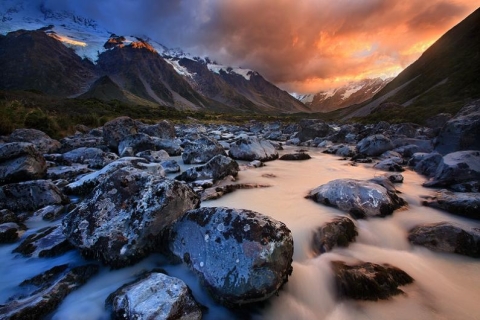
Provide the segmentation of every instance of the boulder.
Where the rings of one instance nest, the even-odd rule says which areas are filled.
[[[395,148],[400,148],[410,146],[415,146],[417,147],[415,152],[422,152],[429,153],[433,151],[433,145],[431,140],[420,139],[408,138],[402,138],[400,139],[396,139],[392,142]]]
[[[19,286],[22,292],[9,298],[7,303],[0,306],[0,313],[3,319],[41,319],[45,318],[56,309],[69,293],[79,288],[98,272],[99,268],[97,265],[91,264],[74,267],[69,267],[66,263],[52,268],[32,278],[25,280]]]
[[[48,205],[38,210],[33,213],[33,216],[38,216],[47,221],[52,221],[57,219],[67,212],[66,211],[65,206],[61,205]]]
[[[79,175],[83,175],[88,174],[94,172],[91,168],[90,170],[87,165],[77,164],[73,164],[69,166],[61,166],[49,167],[47,170],[46,178],[52,180],[57,180],[61,179],[69,181],[75,180]]]
[[[160,164],[166,173],[177,173],[181,171],[180,165],[174,160],[163,160],[165,161],[161,161]]]
[[[40,154],[55,153],[61,146],[60,142],[51,138],[45,133],[41,131],[34,129],[24,129],[17,129],[11,133],[7,140],[10,142],[25,142],[32,143],[37,150]]]
[[[171,156],[177,156],[182,153],[182,149],[179,143],[175,140],[171,140],[152,137],[142,133],[131,135],[125,137],[119,142],[118,147],[118,152],[121,157],[129,156],[133,156],[137,153],[142,151],[151,150],[155,151],[158,150],[164,150]]]
[[[470,230],[466,230],[458,226],[448,222],[427,224],[414,227],[413,229],[409,231],[408,240],[413,244],[423,246],[434,251],[450,253],[455,253],[472,257],[480,257],[480,230],[477,228],[471,228]]]
[[[280,157],[279,160],[287,160],[291,161],[296,160],[304,160],[311,159],[311,157],[308,153],[302,152],[299,152],[295,153],[285,154]]]
[[[350,266],[341,261],[332,261],[332,265],[335,276],[335,281],[338,292],[341,297],[345,297],[357,300],[367,300],[376,301],[380,299],[386,299],[404,292],[397,287],[412,283],[414,279],[402,270],[396,267],[386,264],[381,265],[368,262],[365,262]]]
[[[225,150],[216,140],[203,136],[198,139],[191,141],[187,140],[184,144],[184,149],[182,155],[182,159],[185,164],[202,164],[207,162],[217,155],[226,155]]]
[[[126,158],[121,158],[109,164],[100,170],[81,177],[81,178],[74,182],[70,183],[64,188],[64,192],[68,194],[86,195],[96,186],[110,174],[119,169],[125,167],[129,166],[148,171],[149,169],[158,171],[157,172],[153,171],[152,173],[161,175],[161,171],[156,170],[155,167],[151,167],[145,159],[141,158],[129,157],[124,157]]]
[[[184,214],[185,211],[198,207],[200,201],[197,195],[184,183],[152,175],[144,171],[129,167],[124,167],[107,176],[81,203],[63,219],[64,232],[71,243],[81,251],[84,256],[98,259],[106,264],[116,268],[132,264],[155,250],[157,241],[166,227]]]
[[[347,247],[351,241],[352,243],[358,234],[356,227],[353,221],[347,217],[336,217],[330,222],[316,229],[313,236],[312,243],[312,249],[315,255],[319,255],[332,250],[335,246],[342,247]]]
[[[250,137],[246,138],[242,138],[238,140],[231,144],[229,152],[230,157],[237,160],[241,160],[254,161],[252,160],[268,161],[273,160],[278,158],[278,153],[274,146],[267,140],[259,139],[255,137]]]
[[[300,121],[299,125],[299,129],[297,137],[302,142],[315,139],[317,137],[325,137],[335,132],[329,127],[329,125],[321,120],[313,119],[305,119]]]
[[[19,235],[19,232],[23,229],[17,223],[11,222],[7,222],[5,223],[1,223],[0,226],[0,244],[2,244],[14,242],[18,239]]]
[[[425,122],[426,126],[433,129],[440,129],[453,117],[451,114],[447,113],[441,113],[427,119]]]
[[[404,179],[403,175],[396,173],[388,173],[384,174],[384,178],[385,177],[393,183],[401,183],[405,180]]]
[[[414,154],[412,159],[415,159],[410,163],[414,163],[414,170],[418,173],[422,174],[428,177],[433,177],[435,174],[439,165],[443,161],[443,157],[438,153],[434,152],[429,154],[419,153]]]
[[[139,152],[134,156],[143,158],[150,162],[152,162],[161,163],[161,162],[169,159],[170,155],[164,150],[160,150],[156,151],[152,150],[147,150]]]
[[[436,208],[441,209],[453,214],[470,218],[480,220],[480,193],[473,193],[453,192],[446,190],[438,190],[434,196],[425,197],[426,200],[421,202],[423,205]]]
[[[390,139],[381,134],[377,134],[375,135],[369,136],[359,141],[356,145],[358,152],[366,156],[378,156],[386,151],[391,150],[395,147],[394,146]]]
[[[113,150],[117,150],[119,143],[123,140],[128,136],[136,134],[138,131],[136,122],[132,119],[128,117],[124,116],[123,117],[119,117],[104,124],[103,129],[103,139],[108,147]]]
[[[106,152],[109,150],[105,143],[103,137],[103,133],[101,136],[89,134],[79,134],[72,136],[67,137],[60,140],[61,144],[61,148],[57,151],[60,153],[64,153],[80,148],[97,148],[102,150]]]
[[[223,178],[229,175],[237,176],[239,169],[238,163],[234,160],[228,157],[221,155],[217,155],[205,164],[195,167],[190,168],[179,175],[174,179],[189,182],[199,180],[204,180],[211,179],[215,181]]]
[[[48,205],[61,204],[65,204],[69,202],[69,199],[49,180],[34,180],[36,181],[31,181],[5,185],[0,187],[0,208],[8,209],[14,212],[29,211],[33,211]]]
[[[392,214],[394,210],[406,204],[404,200],[398,196],[393,190],[389,190],[377,183],[369,181],[364,181],[352,179],[337,179],[320,186],[312,190],[307,196],[317,202],[330,206],[336,207],[345,212],[350,213],[354,218],[381,217]]]
[[[33,144],[24,142],[14,142],[0,145],[0,185],[10,183],[39,179],[43,178],[46,174],[47,166],[45,158],[36,150]]]
[[[401,172],[405,171],[403,167],[401,165],[403,161],[403,159],[397,157],[386,159],[385,159],[378,162],[372,167],[379,170],[394,172]]]
[[[112,309],[112,319],[187,319],[189,320],[202,319],[202,312],[199,305],[193,297],[190,290],[182,280],[155,271],[145,274],[134,282],[125,285],[118,289],[107,298],[106,305]]]
[[[189,211],[171,227],[169,234],[169,250],[177,257],[183,260],[200,278],[202,283],[216,300],[227,306],[233,306],[265,300],[274,295],[287,280],[292,271],[293,241],[291,231],[282,223],[271,218],[249,210],[233,209],[222,207],[206,207]]]
[[[432,180],[423,185],[427,187],[447,187],[451,185],[480,180],[480,151],[459,151],[445,155],[439,165]]]
[[[480,100],[476,100],[466,105],[458,112],[456,116],[447,122],[442,129],[436,139],[435,144],[435,150],[441,154],[445,155],[454,152],[464,150],[480,150],[480,139],[477,138],[480,136]]]
[[[74,248],[68,241],[63,233],[63,228],[59,225],[42,228],[37,232],[28,236],[18,247],[13,250],[14,253],[19,253],[28,257],[52,257],[61,255]]]
[[[159,138],[164,139],[174,139],[176,138],[175,127],[170,122],[166,120],[163,120],[158,123],[153,125],[145,125],[141,123],[137,122],[138,131],[139,133],[143,133],[150,136]]]
[[[61,164],[67,165],[78,164],[82,164],[86,165],[90,168],[95,169],[100,169],[112,162],[118,160],[119,157],[114,153],[110,152],[106,152],[99,148],[89,147],[79,147],[81,148],[74,149],[63,154],[59,160]]]

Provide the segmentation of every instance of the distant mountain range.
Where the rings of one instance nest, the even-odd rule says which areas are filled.
[[[319,92],[314,94],[300,95],[296,97],[306,105],[310,107],[313,112],[321,112],[323,113],[333,111],[342,108],[361,103],[371,98],[394,78],[383,79],[379,78],[375,78],[373,79],[366,79],[359,81],[349,83],[341,87]]]

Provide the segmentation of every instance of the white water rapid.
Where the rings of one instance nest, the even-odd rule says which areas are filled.
[[[331,320],[366,319],[480,319],[480,260],[453,254],[436,253],[425,248],[411,245],[407,239],[408,230],[419,224],[444,221],[452,221],[461,225],[480,227],[479,222],[454,216],[436,209],[420,206],[421,196],[430,194],[434,191],[420,186],[426,179],[412,171],[403,172],[404,183],[395,185],[408,204],[407,208],[398,210],[390,217],[355,221],[359,234],[355,243],[344,249],[335,248],[332,252],[313,257],[310,247],[311,236],[315,229],[335,216],[344,215],[341,211],[318,204],[304,197],[311,189],[335,179],[348,178],[367,180],[385,172],[373,170],[371,165],[351,166],[348,161],[342,161],[337,157],[321,153],[319,149],[308,149],[312,159],[304,161],[278,161],[267,162],[265,167],[240,171],[238,180],[245,183],[271,184],[269,188],[238,190],[219,199],[202,203],[202,206],[222,206],[250,209],[272,217],[285,223],[293,233],[295,249],[292,275],[277,296],[273,296],[263,308],[247,315],[254,319],[327,319]],[[113,271],[103,267],[100,273],[79,289],[70,294],[49,318],[57,320],[90,319],[108,319],[109,315],[104,311],[104,300],[110,293],[142,271],[158,267],[166,269],[169,274],[181,278],[190,286],[197,301],[208,307],[209,311],[204,315],[204,319],[244,319],[245,315],[230,311],[213,302],[199,284],[196,277],[183,265],[169,266],[161,255],[153,255],[134,266]],[[330,264],[331,260],[360,261],[379,263],[388,263],[405,271],[415,279],[414,283],[400,288],[406,293],[384,301],[365,301],[343,300],[336,296]],[[15,288],[21,281],[61,263],[81,264],[85,262],[76,251],[71,251],[62,257],[29,259],[11,254],[17,244],[0,246],[0,304],[15,292]],[[45,224],[34,221],[29,223],[29,234]],[[292,152],[294,148],[286,148],[286,152]]]

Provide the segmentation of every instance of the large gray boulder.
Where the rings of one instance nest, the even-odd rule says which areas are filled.
[[[84,164],[93,169],[100,169],[119,158],[115,153],[110,152],[106,152],[99,148],[87,147],[81,147],[76,149],[69,151],[63,154],[58,160],[61,164],[70,165],[74,163],[80,164]]]
[[[444,156],[443,159],[438,166],[434,176],[432,180],[425,183],[424,186],[429,187],[448,187],[448,186],[480,180],[480,151],[456,151],[458,152],[451,153]]]
[[[415,245],[420,245],[428,248],[434,251],[460,254],[473,257],[480,257],[480,232],[477,227],[467,230],[448,222],[437,223],[427,224],[418,226],[409,231],[408,240]]]
[[[123,286],[110,295],[107,299],[106,305],[111,306],[112,312],[112,319],[127,319],[172,320],[177,319],[200,320],[202,317],[202,312],[198,303],[196,302],[187,286],[182,280],[155,271],[145,274],[134,282]]]
[[[102,131],[95,135],[90,133],[84,134],[77,134],[72,136],[66,137],[60,140],[61,144],[61,148],[57,151],[60,153],[64,153],[80,148],[99,148],[107,152],[109,149],[105,144]]]
[[[239,170],[239,166],[237,162],[229,157],[221,155],[217,155],[205,164],[195,167],[190,168],[179,175],[174,179],[189,182],[199,180],[208,180],[210,179],[215,181],[223,178],[230,175],[236,177]]]
[[[136,134],[138,131],[137,125],[135,121],[129,117],[123,116],[112,120],[104,124],[103,129],[103,139],[107,146],[113,150],[117,150],[119,143],[128,136],[131,135]]]
[[[381,265],[368,262],[364,262],[350,266],[341,261],[332,261],[332,265],[335,276],[335,281],[338,292],[340,296],[358,300],[367,300],[376,301],[380,299],[384,300],[396,295],[404,293],[397,287],[412,283],[414,279],[404,271],[396,267],[386,264]]]
[[[446,123],[440,132],[435,142],[435,150],[443,155],[457,151],[466,150],[480,150],[480,124],[480,100],[477,100],[468,104],[461,109],[457,115]]]
[[[45,133],[41,131],[34,129],[24,129],[17,129],[11,133],[7,140],[10,142],[25,142],[32,143],[37,150],[42,154],[55,153],[61,146],[60,142],[50,137]]]
[[[276,293],[287,280],[292,271],[293,241],[291,231],[282,223],[271,218],[249,210],[233,209],[222,207],[207,207],[189,211],[171,227],[169,234],[169,249],[176,256],[184,261],[200,278],[202,283],[217,301],[228,306],[240,305],[267,299]]]
[[[307,196],[317,202],[330,206],[336,207],[343,211],[348,213],[355,218],[382,217],[392,214],[393,211],[406,204],[404,200],[398,196],[394,190],[389,190],[383,186],[377,183],[369,181],[364,181],[352,179],[337,179],[320,186],[312,190]]]
[[[118,170],[107,176],[81,203],[63,219],[64,232],[71,243],[81,251],[84,256],[98,259],[113,267],[122,267],[134,263],[156,249],[156,244],[164,229],[183,215],[185,211],[198,207],[200,201],[197,195],[184,183],[152,175],[144,171],[129,166]]]
[[[45,158],[35,148],[33,144],[24,142],[14,142],[0,145],[0,185],[4,184],[39,179],[43,178],[46,174],[47,166]]]
[[[155,137],[163,139],[175,139],[176,137],[175,128],[172,123],[166,120],[163,120],[158,123],[153,125],[147,125],[140,123],[137,122],[138,130],[139,133],[143,133],[153,137]]]
[[[278,153],[274,146],[267,140],[261,139],[254,137],[249,137],[247,138],[242,138],[236,141],[230,145],[229,156],[237,160],[241,160],[254,161],[252,160],[268,161],[273,160],[278,158]]]
[[[381,134],[374,134],[376,135],[369,136],[361,140],[357,144],[357,151],[361,154],[368,156],[378,156],[386,151],[394,149],[394,145],[390,139]]]
[[[435,174],[439,165],[443,160],[443,156],[436,152],[427,154],[423,153],[416,153],[412,156],[411,163],[414,164],[414,170],[418,173],[422,174],[428,177],[433,177]]]
[[[118,144],[118,152],[121,157],[129,156],[133,156],[139,152],[149,150],[164,150],[171,156],[177,156],[181,154],[182,150],[179,142],[175,140],[169,139],[163,139],[155,137],[152,137],[142,133],[138,133],[124,137]]]
[[[49,180],[34,180],[36,181],[31,181],[4,185],[0,187],[0,208],[10,210],[14,212],[33,211],[48,205],[61,204],[65,204],[69,202],[69,199],[60,191],[58,187]]]
[[[226,155],[225,150],[216,140],[203,136],[198,139],[192,141],[188,140],[184,142],[184,149],[182,155],[182,159],[185,164],[200,164],[205,163],[217,155]]]
[[[302,142],[315,139],[317,137],[325,137],[335,132],[329,127],[329,125],[321,120],[313,119],[305,119],[299,122],[299,130],[297,136],[300,140]]]
[[[347,217],[337,217],[315,230],[312,240],[312,249],[316,256],[330,251],[335,247],[347,247],[351,241],[352,243],[358,234],[356,227],[353,221]]]
[[[453,192],[446,190],[438,190],[434,196],[425,197],[425,201],[422,202],[423,205],[441,209],[453,214],[463,216],[474,219],[480,220],[480,193],[475,193]]]

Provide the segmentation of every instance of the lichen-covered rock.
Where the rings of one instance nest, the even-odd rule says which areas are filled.
[[[397,287],[412,283],[414,279],[401,269],[387,264],[382,265],[366,262],[350,266],[341,261],[332,261],[332,265],[334,272],[337,289],[340,296],[358,300],[369,300],[376,301],[380,299],[386,299],[404,292]]]
[[[81,147],[67,152],[62,155],[59,160],[61,164],[68,165],[72,165],[73,163],[86,165],[90,168],[95,169],[100,169],[119,158],[115,153],[110,152],[106,152],[99,148],[89,147]]]
[[[381,217],[392,214],[393,211],[404,205],[405,201],[396,194],[393,190],[389,190],[377,183],[368,181],[363,181],[352,179],[338,179],[329,182],[314,189],[306,196],[317,202],[330,206],[336,207],[345,212],[350,213],[354,218]]]
[[[43,178],[46,174],[47,166],[45,159],[35,148],[33,144],[24,142],[14,142],[0,145],[0,185],[10,183],[39,179]]]
[[[434,176],[432,180],[425,183],[424,186],[429,187],[447,187],[451,185],[480,180],[480,151],[460,151],[451,153],[444,156],[443,159],[438,166]]]
[[[0,313],[3,319],[41,319],[45,317],[56,309],[69,293],[77,289],[85,283],[98,272],[98,266],[91,264],[74,267],[72,268],[66,264],[54,267],[32,278],[23,281],[20,286],[22,292],[9,298],[7,303],[0,306]]]
[[[183,215],[185,211],[195,208],[199,205],[199,198],[186,184],[176,181],[159,177],[131,167],[124,167],[107,176],[81,203],[63,219],[64,231],[69,241],[87,257],[96,258],[113,267],[122,267],[133,263],[144,257],[155,250],[156,243],[164,228]]]
[[[456,116],[446,123],[440,132],[435,142],[435,150],[443,155],[454,152],[464,150],[480,150],[480,100],[476,100],[468,104],[461,109]]]
[[[125,137],[119,142],[118,147],[118,152],[121,157],[129,156],[133,156],[137,153],[142,151],[151,150],[155,151],[158,150],[164,150],[171,156],[177,156],[182,153],[182,149],[179,142],[177,140],[167,139],[163,139],[155,137],[152,137],[142,133],[136,133],[138,134],[130,135]]]
[[[78,180],[71,183],[64,187],[64,191],[68,194],[72,194],[85,195],[89,193],[96,186],[110,174],[119,169],[125,167],[129,166],[134,167],[140,169],[148,170],[149,168],[154,169],[154,167],[150,167],[148,163],[145,159],[141,158],[129,157],[124,157],[126,158],[121,158],[109,164],[100,170],[84,176]],[[153,173],[162,175],[160,171],[156,172],[151,172]]]
[[[52,257],[60,255],[74,248],[68,241],[63,233],[63,228],[59,225],[55,226],[47,227],[41,229],[37,232],[28,236],[18,247],[13,250],[14,253],[19,253],[28,257]]]
[[[230,145],[229,154],[232,158],[237,160],[241,160],[254,161],[252,160],[268,161],[273,160],[278,158],[278,153],[274,146],[267,140],[261,139],[254,137],[250,137],[246,138],[242,138],[236,141]]]
[[[474,219],[480,220],[480,193],[471,193],[453,192],[446,190],[438,190],[434,196],[424,197],[427,199],[421,203],[424,204],[422,205],[438,208],[446,211],[453,214],[463,216]]]
[[[135,134],[138,132],[137,126],[134,120],[128,117],[124,116],[112,120],[104,124],[103,129],[103,139],[107,146],[113,150],[117,150],[119,143],[128,136]]]
[[[189,182],[199,180],[205,180],[210,179],[215,180],[219,180],[229,175],[237,176],[239,170],[239,166],[237,162],[229,157],[221,155],[217,155],[205,164],[195,167],[190,168],[179,175],[174,179]]]
[[[237,305],[265,300],[277,292],[286,281],[292,270],[293,240],[291,232],[284,224],[271,218],[249,210],[233,209],[223,207],[211,208],[205,207],[189,211],[171,227],[169,234],[169,249],[176,256],[184,261],[200,278],[203,284],[216,300],[228,306]]]
[[[156,151],[152,150],[144,150],[146,151],[142,151],[135,154],[136,157],[140,157],[145,159],[150,162],[154,162],[161,163],[161,162],[169,159],[170,155],[164,150],[160,150]]]
[[[153,137],[161,138],[162,139],[175,139],[176,135],[175,131],[175,127],[170,122],[166,120],[163,120],[158,123],[153,125],[145,125],[141,123],[137,123],[139,133],[143,133]]]
[[[61,144],[61,148],[57,151],[60,153],[64,153],[80,148],[98,148],[108,152],[109,148],[106,145],[102,135],[94,135],[89,133],[87,134],[77,134],[72,136],[66,137],[60,140]]]
[[[25,142],[32,143],[37,150],[42,154],[53,153],[57,151],[61,146],[60,142],[50,137],[45,133],[41,131],[34,129],[29,129],[24,128],[20,129],[17,129],[11,133],[7,140],[10,142]]]
[[[177,173],[181,171],[180,165],[174,160],[163,160],[165,161],[161,161],[160,164],[166,173]]]
[[[295,153],[285,154],[280,157],[279,160],[290,160],[288,161],[297,160],[304,160],[311,159],[311,157],[308,153],[302,152],[299,152]]]
[[[112,319],[147,319],[154,320],[159,319],[172,320],[177,319],[200,320],[202,317],[202,312],[199,305],[195,300],[186,284],[182,280],[168,276],[160,272],[151,272],[144,275],[132,283],[123,286],[110,295],[107,299],[106,306],[112,309]]]
[[[0,208],[7,209],[16,212],[29,211],[33,211],[48,205],[57,204],[65,204],[69,202],[69,199],[49,180],[34,180],[36,181],[20,182],[21,183],[8,184],[0,187]]]
[[[87,165],[77,164],[73,164],[69,166],[59,166],[49,167],[47,170],[46,178],[52,180],[57,180],[61,179],[63,180],[72,181],[80,175],[88,174],[93,172],[93,170],[89,169]]]
[[[182,159],[185,164],[200,164],[205,163],[217,155],[222,155],[226,156],[225,150],[216,140],[203,136],[198,139],[192,141],[188,140],[184,142],[184,149],[182,155]]]
[[[65,206],[61,205],[48,205],[38,210],[33,213],[33,216],[38,216],[43,218],[41,219],[48,221],[52,221],[57,219],[67,212],[66,211]]]
[[[312,249],[315,255],[319,255],[332,250],[335,246],[342,247],[347,247],[351,241],[352,243],[358,234],[357,230],[353,221],[347,217],[338,217],[316,229],[313,236],[312,243]]]
[[[383,135],[379,134],[369,136],[363,139],[356,144],[358,152],[364,155],[368,156],[372,156],[372,157],[380,155],[386,151],[391,150],[394,148],[392,141]]]
[[[480,230],[477,228],[473,228],[469,230],[465,230],[458,226],[447,222],[427,224],[418,226],[409,231],[408,240],[414,244],[423,246],[434,251],[460,254],[473,257],[480,257]]]

